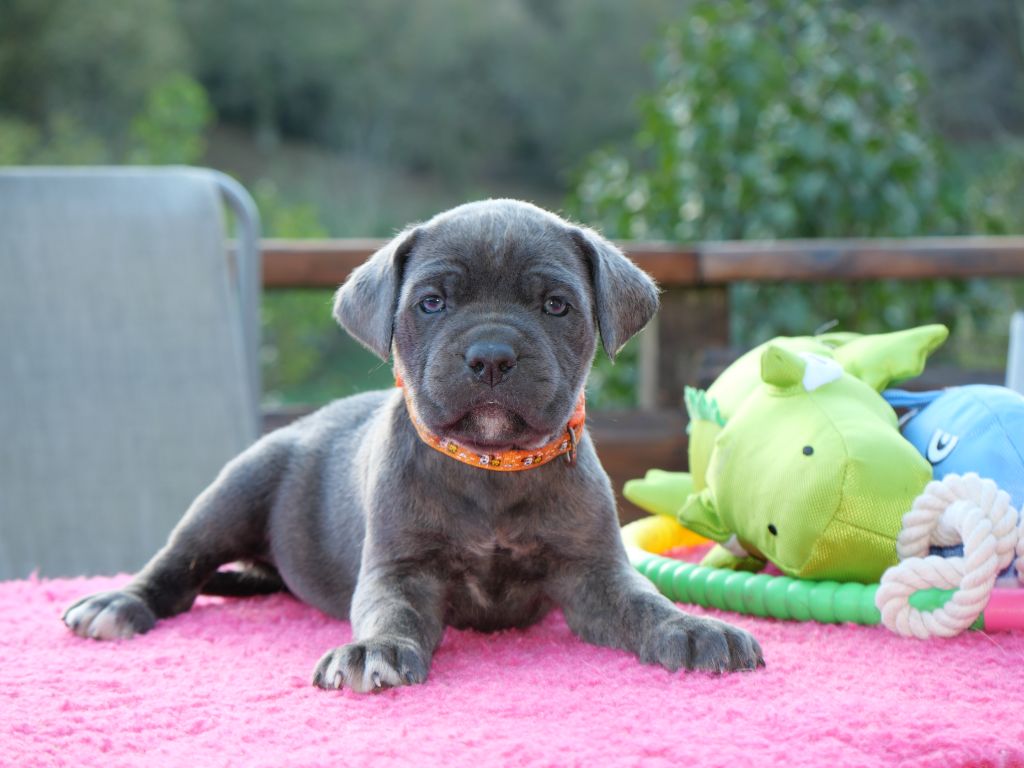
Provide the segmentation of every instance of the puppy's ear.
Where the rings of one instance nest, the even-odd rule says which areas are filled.
[[[653,280],[630,260],[613,244],[595,232],[586,228],[572,228],[571,235],[589,263],[594,291],[597,322],[605,351],[612,360],[624,344],[650,321],[659,306],[658,289]]]
[[[364,263],[355,269],[335,294],[333,314],[336,320],[348,333],[383,360],[387,360],[390,355],[394,322],[405,263],[420,233],[418,228],[409,228],[398,235],[375,253]]]

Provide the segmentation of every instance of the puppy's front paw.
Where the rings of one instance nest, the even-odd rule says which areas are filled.
[[[313,685],[326,689],[336,689],[346,686],[357,692],[368,692],[401,685],[422,683],[426,680],[428,668],[425,657],[414,643],[396,638],[372,638],[368,640],[353,643],[331,650],[320,659],[314,672]]]
[[[140,598],[125,592],[113,591],[94,595],[81,599],[66,610],[63,616],[64,623],[78,636],[104,640],[130,637],[147,632],[155,625],[156,618],[148,606]]]
[[[679,614],[657,625],[641,648],[640,659],[646,663],[657,663],[671,671],[675,671],[682,667],[691,670],[701,670],[721,673],[726,671],[749,670],[765,666],[762,650],[756,640],[747,632],[720,621]]]

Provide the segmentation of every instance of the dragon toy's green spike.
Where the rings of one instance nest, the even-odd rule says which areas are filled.
[[[684,390],[684,400],[690,420],[687,430],[688,435],[692,430],[693,421],[708,421],[720,427],[724,426],[726,422],[715,399],[709,396],[706,390],[699,389],[687,386]]]

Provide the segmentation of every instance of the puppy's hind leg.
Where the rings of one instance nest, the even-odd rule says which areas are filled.
[[[258,442],[226,466],[211,485],[198,496],[172,532],[167,543],[123,589],[85,597],[69,607],[62,616],[67,626],[78,635],[98,639],[125,638],[148,631],[156,621],[188,610],[206,581],[214,575],[220,565],[240,559],[260,557],[264,551],[267,519],[274,495],[288,462],[288,445],[275,436]]]

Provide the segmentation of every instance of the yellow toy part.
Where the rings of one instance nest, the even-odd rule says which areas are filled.
[[[634,566],[639,562],[648,558],[652,554],[660,554],[676,547],[697,545],[709,541],[683,527],[675,520],[669,517],[659,515],[638,520],[628,524],[622,528],[622,539],[631,562]]]

